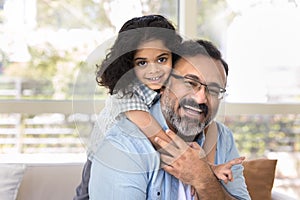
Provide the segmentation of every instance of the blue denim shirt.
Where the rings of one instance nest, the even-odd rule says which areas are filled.
[[[139,130],[137,126],[127,119],[123,118],[109,130],[106,136],[99,146],[95,154],[92,159],[91,175],[89,185],[89,193],[90,199],[95,200],[109,199],[110,200],[139,200],[143,199],[156,200],[178,200],[178,179],[163,171],[160,167],[160,157],[144,134]],[[239,156],[238,152],[234,143],[232,132],[222,124],[217,123],[219,132],[216,155],[215,160],[215,164],[221,164]],[[242,172],[244,171],[242,165],[237,165],[232,167],[234,177],[234,181],[223,185],[228,192],[239,199],[250,199]],[[161,112],[160,103],[158,102],[151,107],[151,112],[164,129],[168,128]],[[203,138],[196,142],[203,144]]]

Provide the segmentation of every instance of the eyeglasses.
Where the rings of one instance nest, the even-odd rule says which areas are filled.
[[[208,85],[200,82],[200,81],[188,76],[182,76],[172,73],[171,72],[171,76],[175,77],[174,78],[183,80],[185,84],[186,88],[190,90],[193,89],[194,92],[196,92],[200,91],[201,87],[202,86],[206,87],[205,88],[206,93],[219,99],[221,99],[224,97],[226,90],[226,89],[219,87],[221,86],[213,85]]]

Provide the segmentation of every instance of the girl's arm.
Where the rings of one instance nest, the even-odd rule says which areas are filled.
[[[145,135],[150,141],[155,148],[155,149],[159,149],[161,147],[156,143],[154,142],[154,138],[158,136],[159,137],[168,142],[170,142],[171,141],[154,117],[149,113],[144,111],[138,110],[132,110],[125,112],[125,113],[127,117],[128,118],[140,128]]]

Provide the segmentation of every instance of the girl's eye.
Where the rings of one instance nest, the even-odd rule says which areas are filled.
[[[140,61],[135,64],[138,66],[143,67],[147,66],[147,62],[145,61]]]
[[[158,59],[158,63],[163,63],[167,61],[167,58],[166,57],[162,57]]]

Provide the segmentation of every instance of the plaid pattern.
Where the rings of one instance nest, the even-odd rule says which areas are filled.
[[[139,85],[135,85],[133,89],[134,91],[133,95],[127,95],[122,98],[118,98],[118,101],[116,102],[119,106],[119,112],[121,113],[126,112],[132,110],[139,110],[149,112],[149,109],[152,105],[155,99],[158,98],[158,93],[152,90],[143,84],[137,84]]]
[[[125,115],[124,113],[131,110],[139,110],[149,112],[149,109],[156,100],[159,99],[159,94],[149,88],[143,84],[140,83],[133,86],[133,94],[123,96],[119,94],[112,95],[107,97],[104,108],[103,108],[98,116],[91,134],[91,136],[87,143],[89,158],[96,151],[98,144],[101,140],[109,128],[111,128],[115,122]]]

